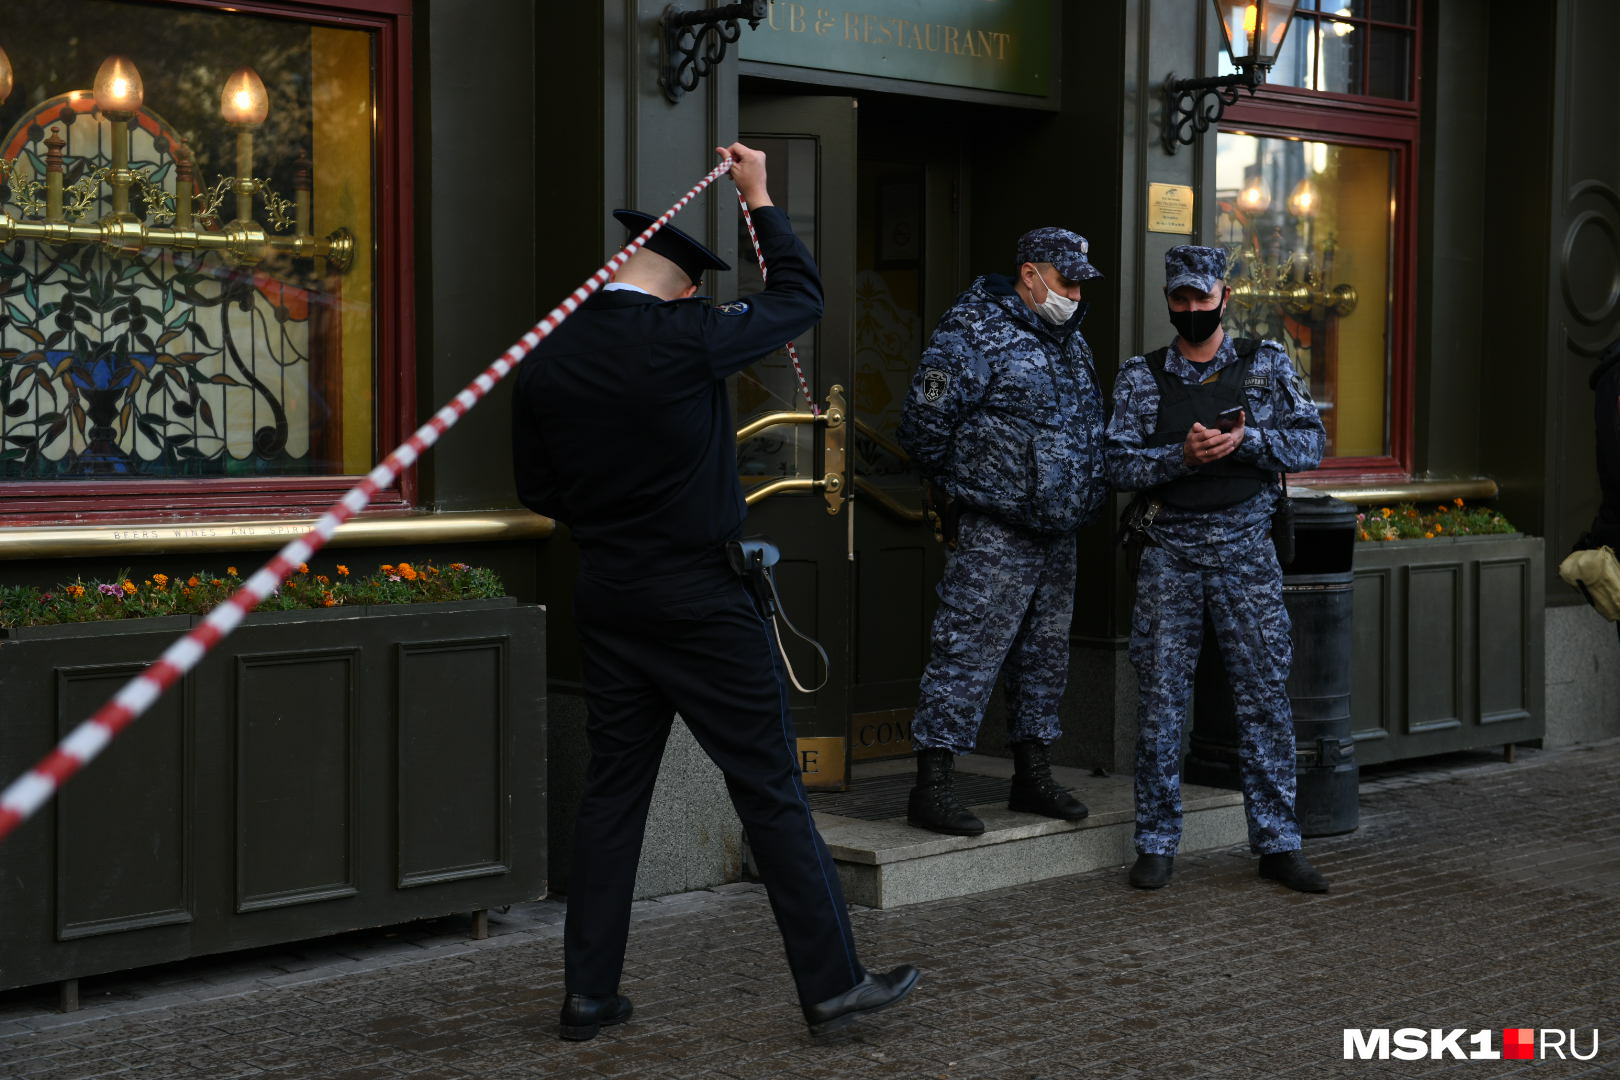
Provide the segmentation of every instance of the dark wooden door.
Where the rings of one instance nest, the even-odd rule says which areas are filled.
[[[739,426],[738,462],[750,509],[746,531],[775,538],[784,553],[776,575],[785,609],[800,630],[824,644],[829,662],[825,668],[810,646],[784,634],[786,652],[799,683],[815,692],[792,689],[790,703],[805,782],[809,787],[840,788],[847,784],[849,691],[852,680],[852,561],[846,447],[852,419],[847,396],[852,368],[855,219],[856,109],[851,97],[745,96],[740,106],[741,141],[766,153],[772,199],[789,214],[796,232],[814,255],[825,283],[826,311],[822,322],[795,342],[804,382],[785,349],[777,351],[732,379],[732,403]],[[738,238],[739,292],[746,294],[764,287],[751,245],[744,230]]]

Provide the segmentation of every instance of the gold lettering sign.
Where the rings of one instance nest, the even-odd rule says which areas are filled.
[[[857,2],[820,4],[798,0],[770,0],[767,23],[740,39],[739,52],[743,59],[831,71],[841,71],[899,79],[1044,96],[1052,93],[1051,0],[861,0]]]
[[[812,737],[797,739],[797,750],[803,782],[806,788],[827,788],[842,789],[845,785],[846,763],[846,742],[843,738]]]
[[[910,728],[915,709],[906,708],[855,714],[851,719],[851,756],[856,761],[907,755],[913,752]]]
[[[1194,192],[1191,186],[1156,183],[1150,183],[1148,193],[1147,230],[1153,232],[1190,235],[1193,231],[1194,215]]]

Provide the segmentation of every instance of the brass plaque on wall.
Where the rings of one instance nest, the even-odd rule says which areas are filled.
[[[1150,183],[1148,192],[1147,229],[1153,232],[1191,235],[1193,231],[1194,205],[1194,192],[1191,186],[1160,183]]]
[[[809,737],[796,740],[802,779],[806,788],[844,788],[846,773],[846,740],[835,737]]]
[[[914,752],[910,730],[915,709],[905,708],[856,714],[851,717],[850,736],[852,758],[857,761],[906,755]]]

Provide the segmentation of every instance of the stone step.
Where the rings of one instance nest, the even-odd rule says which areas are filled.
[[[837,864],[847,900],[875,908],[889,908],[966,895],[1113,866],[1124,871],[1134,859],[1132,779],[1128,774],[1098,777],[1083,769],[1053,767],[1054,776],[1091,810],[1086,819],[1072,823],[1007,810],[1004,800],[970,806],[987,824],[982,837],[950,837],[907,826],[902,803],[894,816],[870,819],[817,810],[815,820]],[[1184,784],[1184,828],[1181,851],[1186,853],[1241,844],[1247,839],[1241,793]],[[956,767],[964,789],[987,790],[983,777],[1010,778],[1012,761],[978,754],[958,757]],[[913,761],[906,759],[856,765],[851,794],[859,796],[863,783],[892,788],[914,772]],[[830,801],[815,795],[812,804]]]

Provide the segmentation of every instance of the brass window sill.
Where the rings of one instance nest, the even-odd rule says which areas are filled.
[[[315,518],[301,519],[204,520],[133,522],[121,525],[0,527],[0,560],[67,558],[249,550],[273,551],[312,528]],[[363,518],[340,525],[327,547],[345,547],[458,542],[475,543],[547,538],[556,530],[552,520],[521,509]]]
[[[1466,500],[1492,500],[1500,495],[1497,482],[1488,478],[1421,479],[1412,480],[1392,479],[1342,480],[1334,478],[1309,479],[1289,477],[1290,491],[1305,490],[1328,495],[1362,506],[1409,502],[1413,503],[1442,502],[1460,497]]]

